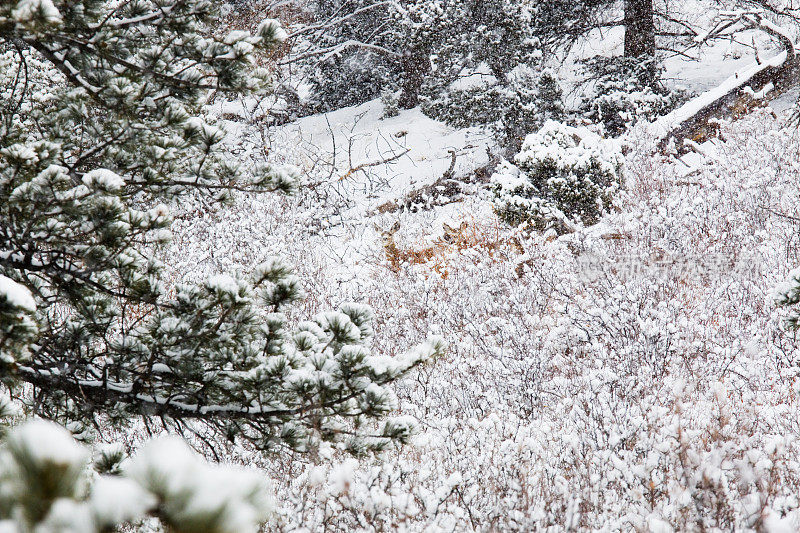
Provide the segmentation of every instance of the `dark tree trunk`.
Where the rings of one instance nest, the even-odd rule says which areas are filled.
[[[403,75],[402,88],[402,92],[397,103],[403,109],[410,109],[419,105],[419,96],[422,85],[426,77],[431,71],[431,65],[429,55],[424,49],[412,49],[405,52],[401,61],[401,67]]]
[[[624,24],[625,22],[624,56],[628,58],[637,58],[646,63],[645,75],[646,79],[641,80],[646,86],[655,83],[657,75],[657,67],[654,59],[656,51],[655,34],[655,26],[652,0],[625,0]]]
[[[655,38],[655,29],[652,0],[625,0],[625,11],[624,15],[625,29],[624,57],[654,56],[656,51]]]

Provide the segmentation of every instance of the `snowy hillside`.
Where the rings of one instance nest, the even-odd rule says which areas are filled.
[[[590,1],[585,2],[349,0],[343,2],[14,0],[0,4],[0,533],[133,531],[197,533],[437,531],[748,531],[773,533],[800,531],[800,105],[800,8],[782,0]]]
[[[794,413],[797,353],[794,337],[783,331],[771,294],[800,260],[793,218],[797,203],[798,133],[766,110],[724,127],[723,138],[680,160],[660,156],[641,129],[629,134],[625,194],[599,224],[562,237],[521,235],[499,222],[486,195],[477,193],[446,205],[380,214],[374,208],[435,180],[448,166],[447,149],[469,154],[457,174],[482,163],[474,132],[453,130],[410,111],[381,121],[378,101],[359,107],[305,119],[285,127],[275,136],[288,146],[316,138],[318,158],[333,157],[329,126],[341,147],[354,137],[353,160],[339,159],[335,171],[304,168],[337,191],[348,168],[382,157],[374,146],[403,127],[417,132],[402,139],[408,155],[387,167],[345,178],[359,196],[333,217],[307,193],[285,202],[250,196],[178,231],[172,254],[188,259],[175,270],[211,272],[242,268],[263,254],[281,252],[299,267],[307,292],[306,313],[338,304],[342,298],[371,304],[378,314],[376,347],[393,354],[435,332],[450,344],[446,355],[397,387],[402,412],[414,415],[423,425],[413,444],[380,463],[356,462],[330,450],[317,466],[291,462],[268,465],[275,472],[295,472],[278,491],[283,511],[280,528],[315,528],[333,516],[352,516],[337,528],[400,524],[412,530],[461,530],[488,524],[497,529],[529,530],[580,518],[590,528],[669,530],[665,524],[686,525],[700,518],[683,501],[709,498],[739,521],[757,521],[794,530],[794,513],[780,522],[780,512],[795,509],[792,476],[797,476]],[[387,262],[386,245],[376,227],[387,229],[399,220],[395,243],[407,255],[397,270]],[[762,508],[753,490],[778,474],[787,484],[765,485],[772,508]],[[456,238],[444,242],[442,222],[456,228],[465,221]]]

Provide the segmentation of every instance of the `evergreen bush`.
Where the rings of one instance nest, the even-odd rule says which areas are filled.
[[[491,189],[494,195],[494,209],[504,221],[513,225],[529,224],[537,230],[555,229],[559,233],[566,233],[576,224],[590,225],[596,223],[602,213],[610,207],[616,194],[622,185],[623,156],[617,142],[606,140],[584,128],[575,128],[553,121],[548,121],[539,132],[527,136],[513,164],[504,160],[491,178]]]

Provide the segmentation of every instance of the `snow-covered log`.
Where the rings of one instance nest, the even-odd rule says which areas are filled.
[[[797,84],[800,67],[800,60],[796,52],[797,46],[785,30],[762,18],[759,12],[723,13],[721,21],[707,33],[697,38],[698,43],[728,34],[726,30],[759,29],[778,39],[784,46],[785,50],[767,60],[757,58],[756,62],[737,72],[717,87],[700,95],[669,114],[656,121],[654,125],[661,140],[660,146],[663,150],[673,143],[679,152],[687,151],[682,142],[686,139],[696,142],[701,142],[716,134],[719,125],[714,119],[739,118],[759,106],[779,96]]]

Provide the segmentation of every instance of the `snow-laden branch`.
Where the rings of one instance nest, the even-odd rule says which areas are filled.
[[[375,8],[390,4],[392,2],[386,1],[381,1],[358,9],[337,19],[335,15],[320,23],[303,27],[289,34],[288,38],[290,39],[301,35],[314,32],[318,30],[327,30],[333,27],[341,24]]]
[[[402,57],[402,54],[396,52],[381,46],[350,39],[342,43],[326,48],[302,53],[280,62],[279,65],[286,65],[300,61],[311,57],[322,56],[319,62],[323,62],[349,48],[355,47],[373,51],[386,55],[394,57]]]
[[[787,52],[787,59],[795,58],[797,46],[790,34],[786,29],[779,26],[764,18],[763,12],[756,10],[742,10],[738,11],[724,11],[719,14],[716,24],[707,31],[695,38],[696,44],[702,44],[716,38],[725,37],[739,31],[753,29],[760,30],[779,40]]]
[[[706,108],[732,92],[750,85],[754,77],[768,69],[782,66],[787,60],[787,52],[784,51],[769,59],[760,63],[754,63],[736,72],[717,87],[706,92],[689,101],[679,108],[658,119],[654,124],[660,137],[666,137],[681,125],[699,114]]]

